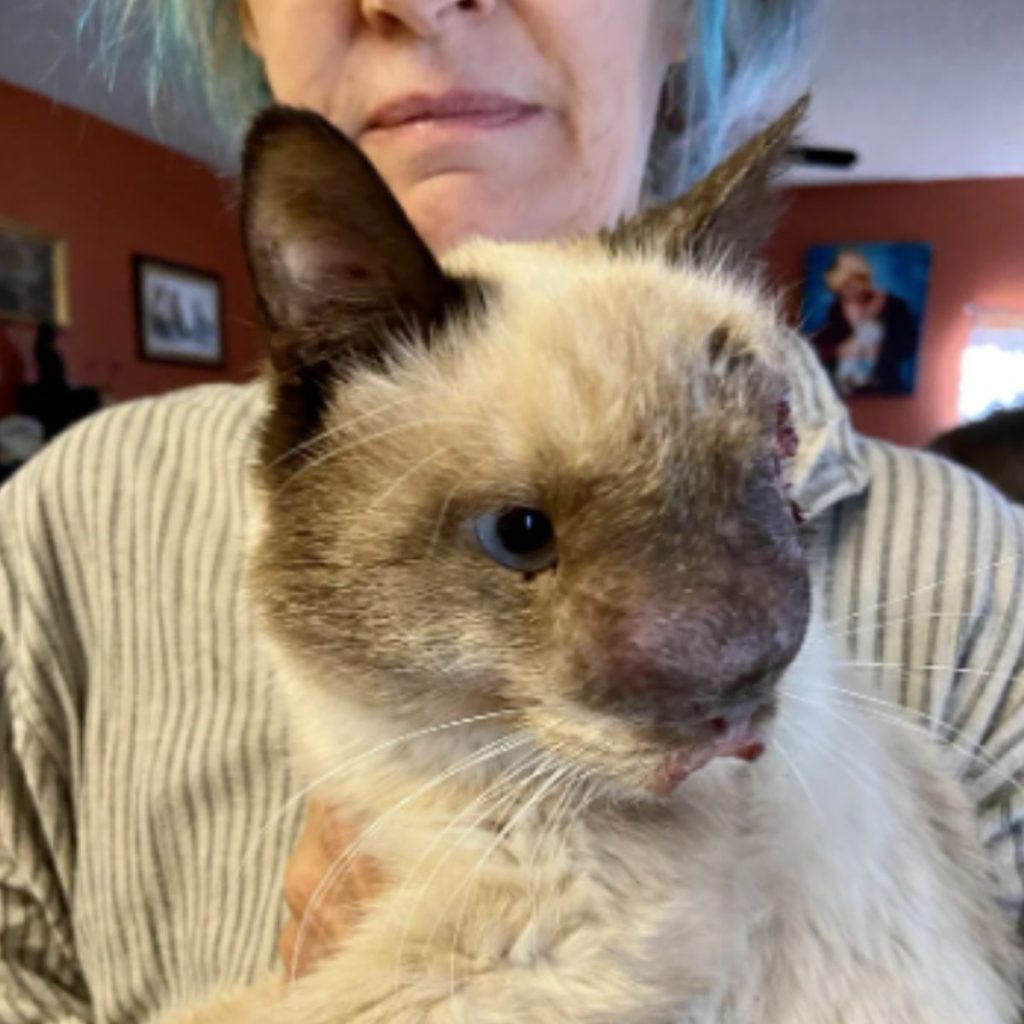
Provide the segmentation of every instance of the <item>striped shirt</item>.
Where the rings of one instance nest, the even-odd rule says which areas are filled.
[[[243,541],[249,509],[244,473],[263,399],[260,388],[211,385],[132,403],[93,417],[55,442],[0,490],[0,880],[0,1022],[138,1022],[225,982],[250,980],[272,965],[282,910],[279,881],[299,824],[300,809],[286,805],[299,783],[288,776],[282,713],[267,665],[254,655],[253,618],[241,584]],[[793,413],[800,439],[795,495],[815,528],[811,552],[828,619],[853,672],[869,674],[881,699],[900,702],[931,732],[957,749],[961,774],[978,806],[981,830],[1008,914],[1018,915],[1024,902],[1024,806],[1014,781],[1024,769],[1024,514],[963,470],[934,457],[856,437],[809,349],[800,342],[792,349]]]

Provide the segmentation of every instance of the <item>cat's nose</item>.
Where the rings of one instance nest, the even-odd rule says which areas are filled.
[[[779,678],[798,653],[804,637],[808,615],[807,604],[775,605],[706,592],[699,599],[673,604],[647,602],[612,617],[605,616],[600,631],[591,632],[589,656],[583,659],[582,684],[585,703],[606,711],[618,711],[649,722],[694,726],[710,723],[724,731],[756,705],[771,702]]]

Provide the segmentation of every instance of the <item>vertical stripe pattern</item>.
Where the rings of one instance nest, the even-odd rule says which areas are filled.
[[[260,402],[259,389],[211,386],[132,404],[93,418],[47,449],[0,491],[0,896],[0,1022],[141,1022],[166,1006],[196,999],[223,981],[252,979],[272,966],[281,914],[280,880],[302,809],[290,812],[254,847],[260,828],[292,795],[282,718],[268,670],[253,648],[254,626],[242,583],[244,532],[248,514],[244,476]]]

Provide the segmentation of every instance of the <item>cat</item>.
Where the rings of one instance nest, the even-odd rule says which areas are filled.
[[[364,828],[360,848],[375,857],[389,883],[336,954],[295,984],[275,980],[171,1019],[199,1024],[605,1024],[1011,1024],[1017,1011],[1018,958],[987,885],[969,806],[935,750],[911,731],[836,707],[840,670],[827,646],[788,479],[800,439],[788,413],[786,376],[791,339],[773,304],[741,269],[742,204],[758,192],[801,112],[792,110],[680,202],[643,214],[600,237],[544,245],[471,241],[437,262],[360,151],[317,115],[277,107],[261,116],[249,136],[244,175],[244,228],[250,265],[270,334],[269,410],[254,475],[261,511],[250,550],[251,591],[290,706],[295,744],[322,793]]]

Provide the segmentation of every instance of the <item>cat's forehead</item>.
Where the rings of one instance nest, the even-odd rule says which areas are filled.
[[[575,414],[594,430],[602,423],[614,426],[614,412],[645,405],[651,414],[687,405],[689,388],[713,370],[716,346],[761,368],[779,369],[782,331],[774,308],[756,288],[710,270],[680,268],[641,254],[612,257],[597,243],[580,242],[574,245],[518,247],[479,243],[463,248],[451,257],[451,271],[481,280],[489,297],[485,314],[474,324],[475,338],[456,341],[453,371],[472,393],[482,394],[488,408],[500,409],[508,403],[521,410],[532,408],[535,417]]]
[[[551,332],[550,343],[562,338],[562,345],[622,367],[635,363],[646,364],[665,358],[686,359],[711,333],[724,333],[774,362],[780,326],[773,305],[754,282],[746,283],[712,268],[673,266],[657,255],[638,252],[614,255],[595,240],[567,244],[503,245],[480,241],[461,247],[446,259],[446,269],[458,276],[481,281],[491,298],[490,315],[480,323],[502,337],[502,344],[511,354],[517,350],[536,347],[535,334]]]
[[[500,487],[517,480],[527,486],[546,472],[603,478],[620,474],[627,464],[648,480],[687,450],[702,461],[706,453],[728,453],[731,460],[746,458],[761,439],[764,407],[757,392],[759,370],[776,363],[780,330],[772,308],[755,293],[708,271],[681,270],[641,256],[612,258],[596,244],[525,247],[476,243],[459,250],[446,261],[446,271],[481,283],[486,299],[474,317],[449,326],[432,347],[408,349],[408,358],[385,374],[371,373],[342,394],[338,417],[366,425],[395,446],[397,460],[429,461],[416,480],[467,474]],[[733,365],[740,382],[719,380]],[[380,409],[392,418],[381,435]]]

